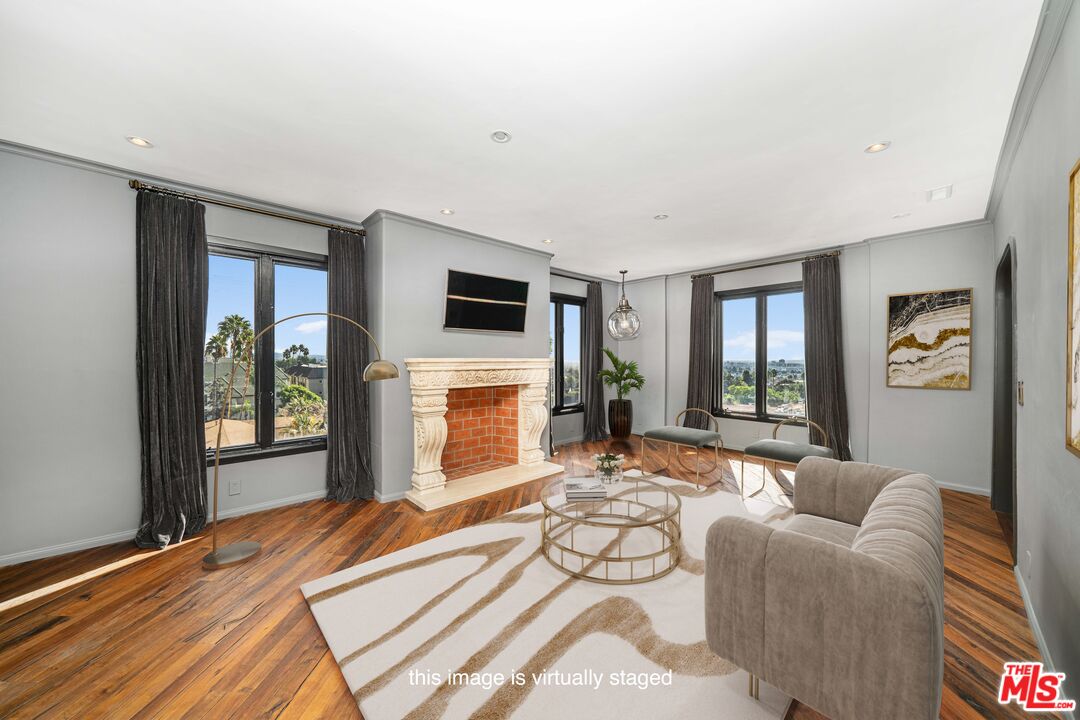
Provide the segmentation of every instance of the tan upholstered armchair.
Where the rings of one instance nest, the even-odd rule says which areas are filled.
[[[706,545],[705,600],[707,639],[713,651],[750,672],[752,694],[760,677],[834,720],[938,720],[943,670],[943,515],[937,484],[925,475],[880,466],[810,457],[797,465],[793,516],[785,525],[774,526],[735,516],[722,517],[709,528]]]

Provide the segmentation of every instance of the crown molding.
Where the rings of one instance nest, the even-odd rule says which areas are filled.
[[[148,174],[12,142],[0,139],[0,151],[49,162],[55,164],[123,179],[126,183],[131,178],[147,184],[164,186],[180,191],[228,201],[254,207],[338,225],[360,228],[362,224],[355,220],[306,210],[290,206],[175,180],[170,178]]]
[[[1043,0],[1042,10],[1035,34],[1010,115],[998,160],[984,217],[991,221],[995,218],[1007,185],[1016,154],[1025,132],[1036,100],[1060,40],[1065,23],[1074,0]]]
[[[368,216],[362,223],[365,230],[373,228],[385,220],[392,220],[424,229],[434,230],[444,234],[448,234],[467,239],[546,258],[550,261],[554,254],[549,252],[479,234],[385,209],[377,209]]]

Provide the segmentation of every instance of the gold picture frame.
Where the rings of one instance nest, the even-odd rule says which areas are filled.
[[[890,388],[948,390],[970,390],[972,366],[971,347],[973,316],[973,287],[888,295],[886,307],[886,355],[885,372],[886,386]]]
[[[1069,177],[1068,262],[1068,278],[1066,332],[1066,424],[1065,443],[1069,451],[1080,456],[1080,160],[1074,166]]]

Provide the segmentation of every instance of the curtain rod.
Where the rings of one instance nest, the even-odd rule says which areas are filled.
[[[567,272],[561,272],[554,269],[550,269],[548,274],[556,276],[583,282],[603,282],[602,278],[594,278],[589,276],[568,274]]]
[[[325,222],[311,218],[266,209],[231,201],[204,196],[142,182],[136,179],[130,179],[128,183],[129,187],[135,190],[142,190],[164,194],[263,215],[271,217],[354,233],[362,236],[366,234],[364,229]]]
[[[722,269],[710,272],[695,273],[690,276],[692,280],[698,278],[741,271],[792,263],[815,259],[838,256],[842,253],[839,249],[834,251],[785,259],[765,262],[742,266]]]

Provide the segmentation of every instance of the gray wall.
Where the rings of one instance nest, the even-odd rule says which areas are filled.
[[[844,346],[852,453],[855,459],[927,472],[943,486],[981,493],[989,493],[991,384],[993,361],[993,266],[991,229],[988,223],[976,224],[872,241],[843,249],[841,257]],[[888,294],[957,287],[974,287],[973,389],[967,392],[887,389],[884,382],[886,301]],[[628,296],[647,300],[634,306],[651,316],[641,332],[646,344],[637,350],[645,370],[658,378],[667,365],[667,391],[660,397],[643,393],[635,401],[635,432],[638,419],[658,425],[662,416],[668,423],[686,404],[689,345],[690,274],[683,274],[628,284]],[[715,281],[717,291],[800,281],[802,268],[798,262],[718,275]],[[720,427],[726,447],[742,449],[755,440],[772,435],[773,424],[721,418]],[[784,428],[780,437],[806,439],[805,429]],[[656,357],[653,349],[666,338],[665,360]],[[666,299],[658,299],[655,291],[666,283]],[[666,304],[666,313],[652,312]]]
[[[6,350],[0,354],[0,392],[16,411],[0,414],[0,565],[132,538],[140,517],[138,410],[135,371],[135,194],[122,178],[0,150],[0,241],[4,244],[0,269],[0,333]],[[222,516],[226,516],[323,495],[325,452],[223,467],[221,480],[242,479],[241,495],[221,494]],[[207,231],[212,235],[325,253],[325,231],[311,226],[212,207],[207,208]]]
[[[845,340],[848,350],[845,357],[864,378],[849,378],[850,403],[858,404],[852,415],[865,413],[867,456],[872,463],[926,472],[942,486],[986,494],[990,491],[994,312],[992,230],[987,222],[964,227],[948,228],[871,243],[844,251],[844,310],[850,321]],[[957,391],[888,388],[885,383],[887,300],[889,294],[973,287],[972,352],[971,390]],[[865,253],[869,279],[869,293],[858,293],[863,261],[860,255]],[[864,429],[857,427],[861,444]],[[853,358],[864,358],[860,365]]]
[[[379,339],[386,358],[398,364],[402,371],[401,380],[378,383],[373,389],[373,461],[375,466],[377,497],[383,500],[400,498],[410,488],[413,456],[411,400],[405,357],[548,357],[549,254],[380,210],[364,221],[369,251],[368,269],[374,297],[373,331]],[[455,332],[442,330],[447,268],[516,279],[530,282],[525,334]]]
[[[1018,377],[1025,381],[1025,406],[1017,408],[1018,573],[1028,596],[1033,625],[1056,669],[1068,675],[1066,697],[1080,699],[1080,458],[1065,450],[1065,342],[1067,274],[1068,174],[1080,156],[1080,11],[1073,5],[1024,132],[994,222],[995,258],[999,257],[1012,237],[1015,241]]]

